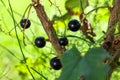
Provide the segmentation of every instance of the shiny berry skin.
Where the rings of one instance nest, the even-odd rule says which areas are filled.
[[[29,19],[23,18],[25,19],[21,19],[20,23],[21,27],[26,29],[30,27],[31,23]]]
[[[63,67],[62,66],[60,59],[59,59],[56,57],[55,57],[51,59],[50,62],[50,66],[55,70],[59,70]]]
[[[68,39],[65,37],[61,37],[61,39],[60,37],[58,41],[61,46],[66,46],[68,43]]]
[[[78,20],[74,19],[70,21],[69,20],[68,26],[70,30],[74,32],[79,30],[81,26],[81,25]]]
[[[39,48],[43,48],[45,46],[46,42],[44,38],[45,37],[39,36],[41,37],[37,37],[35,40],[35,45]]]

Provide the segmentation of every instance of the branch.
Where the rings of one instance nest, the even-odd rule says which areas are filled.
[[[113,44],[115,39],[113,38],[115,38],[114,33],[115,33],[116,23],[117,25],[120,21],[120,7],[119,3],[120,5],[120,0],[114,0],[114,4],[112,9],[110,10],[111,12],[110,11],[110,16],[108,24],[107,32],[105,40],[101,46],[102,47],[108,51],[112,57],[111,63],[112,62],[114,62],[110,64],[111,70],[110,68],[109,75],[109,79],[111,75],[115,68],[116,68],[118,67],[114,64],[119,60],[118,57],[120,57],[119,51],[120,53],[120,47],[119,49],[115,49],[115,47],[113,47]]]
[[[111,63],[112,62],[120,57],[120,49],[118,49],[112,57]]]
[[[111,53],[112,50],[113,52],[112,44],[114,40],[115,26],[120,20],[120,7],[119,3],[120,5],[120,0],[115,0],[114,3],[114,5],[112,9],[111,8],[110,16],[108,24],[107,32],[105,40],[103,44],[102,43],[102,47]]]
[[[40,2],[37,2],[37,3],[33,0],[31,1],[34,3],[34,7],[36,11],[38,17],[42,24],[45,31],[48,36],[50,41],[55,49],[57,53],[57,57],[58,56],[62,55],[60,54],[64,52],[63,51],[65,50],[65,48],[60,46],[58,42],[58,38],[57,37],[56,32],[53,27],[53,22],[49,20],[49,19],[44,9],[44,5],[43,7]]]
[[[88,15],[93,12],[99,9],[104,8],[110,8],[107,6],[102,6],[98,7],[94,9],[93,9],[84,15]]]

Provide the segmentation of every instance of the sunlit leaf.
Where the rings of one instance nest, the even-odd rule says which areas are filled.
[[[82,13],[84,9],[88,6],[88,0],[66,0],[65,5],[65,7],[67,11],[68,12],[61,16],[54,15],[52,20],[58,20],[63,21],[67,19],[70,19],[72,15],[78,15]]]
[[[71,15],[67,13],[61,16],[54,15],[52,20],[58,20],[62,21],[68,19],[72,18],[71,17]]]
[[[88,0],[67,0],[65,4],[66,10],[67,8],[68,13],[77,14],[81,14],[83,11],[88,5]]]

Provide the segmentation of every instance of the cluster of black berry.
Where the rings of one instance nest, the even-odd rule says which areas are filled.
[[[81,25],[79,21],[75,19],[74,19],[70,21],[69,20],[68,26],[69,30],[70,30],[74,32],[79,30]],[[55,70],[60,70],[62,67],[62,65],[59,58],[55,57],[51,59],[50,62],[50,66]],[[39,48],[43,48],[45,46],[46,42],[45,38],[41,36],[40,36],[36,38],[34,42],[37,47]],[[31,24],[30,20],[28,19],[22,19],[20,22],[21,27],[25,29],[29,28]],[[60,46],[64,46],[68,45],[68,41],[67,37],[63,36],[65,37],[62,37],[58,39],[58,44],[59,42]]]
[[[69,30],[70,30],[74,32],[78,31],[79,30],[81,25],[79,21],[75,19],[74,19],[70,21],[69,20],[68,26]],[[58,40],[60,45],[62,46],[66,46],[68,44],[68,40],[67,37],[63,36],[65,37],[59,38],[59,40]]]
[[[78,31],[80,29],[81,25],[79,21],[75,19],[70,21],[69,20],[68,26],[69,30],[73,31],[74,32]],[[62,63],[61,65],[60,59],[59,59],[56,57],[55,57],[51,59],[50,64],[52,68],[56,70],[60,70],[62,67]],[[58,41],[61,46],[66,46],[68,44],[68,40],[67,37],[64,36],[64,37],[59,38]]]
[[[40,36],[36,38],[34,42],[37,47],[39,48],[43,48],[45,46],[46,42],[45,38],[41,36]],[[21,18],[20,24],[22,28],[27,29],[30,27],[31,23],[29,19],[23,18],[22,20]]]

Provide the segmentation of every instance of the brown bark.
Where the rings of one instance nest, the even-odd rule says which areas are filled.
[[[120,20],[120,7],[119,3],[120,5],[120,0],[115,0],[114,3],[113,9],[112,7],[110,11],[110,16],[108,26],[106,37],[105,42],[104,41],[103,46],[104,48],[108,50],[109,51],[110,50],[112,49],[110,49],[112,45],[111,46],[107,46],[104,47],[104,45],[106,45],[107,42],[108,44],[108,42],[112,44],[112,43],[114,40],[115,26]]]
[[[60,46],[58,42],[58,38],[57,37],[56,32],[53,27],[53,22],[49,20],[49,19],[45,11],[44,6],[42,6],[42,5],[38,0],[37,3],[33,0],[32,0],[34,8],[35,8],[37,15],[39,19],[40,20],[43,27],[45,31],[49,38],[50,43],[51,42],[57,53],[57,57],[58,56],[62,55],[60,54],[64,52],[63,51],[65,50],[65,48]]]
[[[107,32],[105,40],[103,44],[102,45],[103,48],[107,50],[110,54],[111,55],[113,56],[112,61],[112,63],[110,65],[111,67],[109,75],[109,78],[116,67],[117,68],[116,64],[114,64],[118,62],[118,57],[120,57],[120,55],[117,53],[120,52],[120,50],[119,49],[115,49],[115,47],[113,47],[113,43],[115,39],[115,35],[114,35],[116,27],[116,24],[120,25],[118,24],[120,21],[120,0],[114,0],[114,4],[112,8],[110,10],[110,18],[109,19]]]

